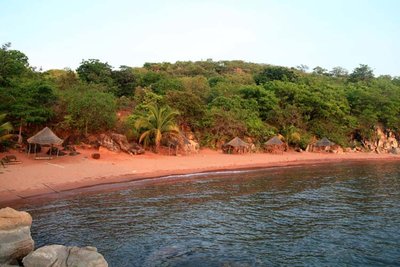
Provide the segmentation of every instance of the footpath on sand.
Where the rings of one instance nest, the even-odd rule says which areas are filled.
[[[354,160],[400,160],[400,155],[367,153],[345,153],[341,154],[321,153],[308,153],[286,152],[282,154],[269,154],[265,153],[230,155],[206,149],[196,154],[184,156],[170,156],[147,153],[143,155],[133,156],[122,153],[115,153],[107,151],[101,151],[101,158],[96,160],[89,157],[94,150],[80,150],[81,155],[57,157],[51,160],[35,160],[25,154],[12,151],[6,154],[14,154],[22,164],[8,165],[4,168],[0,165],[0,208],[5,203],[36,196],[102,184],[116,183],[175,174],[186,174],[209,171],[243,169],[323,163]],[[3,153],[0,157],[7,155]]]

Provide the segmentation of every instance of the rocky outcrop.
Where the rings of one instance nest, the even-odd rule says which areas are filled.
[[[118,152],[122,151],[129,154],[133,155],[142,154],[144,153],[144,151],[139,145],[135,144],[130,144],[127,139],[125,135],[118,134],[114,133],[110,134],[101,134],[98,139],[100,146],[104,147],[111,151]]]
[[[32,218],[29,213],[17,211],[11,208],[0,209],[0,266],[5,267],[20,266],[21,262],[26,267],[97,267],[109,267],[103,256],[99,253],[95,247],[86,247],[80,248],[74,246],[70,247],[59,245],[51,245],[42,247],[33,252],[34,242],[31,237],[30,230],[32,222]]]
[[[185,153],[197,153],[199,152],[199,148],[200,148],[199,144],[193,140],[188,140],[185,144],[184,142],[183,149]]]
[[[103,256],[99,253],[95,247],[85,247],[81,248],[74,246],[70,247],[61,245],[48,245],[40,248],[31,253],[23,259],[23,263],[25,267],[108,267],[107,263]]]
[[[32,222],[32,217],[26,212],[20,212],[8,207],[6,208],[0,209],[0,266],[6,265],[17,264],[27,255],[33,250],[34,246],[34,242],[31,236],[30,229]]]
[[[396,148],[392,148],[389,152],[393,154],[400,155],[400,148],[398,147]]]
[[[396,138],[395,134],[391,131],[380,126],[378,126],[375,130],[375,134],[376,138],[373,140],[369,140],[363,141],[363,143],[366,149],[377,152],[378,153],[386,153],[390,152],[394,149],[399,147],[399,143]]]

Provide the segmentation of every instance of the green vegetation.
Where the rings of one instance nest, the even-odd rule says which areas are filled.
[[[118,69],[96,59],[83,60],[75,72],[70,69],[41,72],[29,66],[27,56],[5,44],[0,48],[0,113],[7,113],[11,124],[19,126],[19,132],[25,135],[47,125],[75,134],[93,134],[106,131],[118,131],[148,145],[153,144],[158,149],[163,135],[176,132],[175,124],[180,130],[192,132],[203,146],[218,147],[225,141],[235,136],[247,137],[259,146],[272,135],[282,134],[291,146],[304,148],[313,137],[326,137],[339,144],[350,145],[353,140],[361,141],[373,138],[375,126],[380,125],[395,132],[400,133],[400,77],[375,76],[371,67],[362,64],[351,72],[339,67],[328,70],[318,66],[308,73],[306,66],[290,68],[237,61],[211,61],[164,63],[147,63],[141,68],[122,66]]]
[[[13,130],[13,128],[10,122],[4,122],[5,120],[6,114],[0,114],[0,144],[4,141],[12,137],[12,135],[8,133]]]
[[[145,146],[149,145],[150,143],[154,143],[155,147],[155,151],[158,153],[162,139],[166,137],[167,135],[170,136],[179,134],[179,129],[174,121],[174,116],[177,115],[177,112],[171,110],[167,107],[159,107],[156,105],[149,105],[144,113],[139,115],[135,123],[135,127],[140,134],[139,143],[144,142]]]

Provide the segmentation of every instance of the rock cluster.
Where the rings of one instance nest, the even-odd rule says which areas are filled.
[[[25,267],[109,267],[103,256],[97,252],[97,249],[93,247],[85,247],[81,248],[73,246],[72,247],[60,245],[48,245],[40,248],[32,252],[22,260]]]
[[[17,211],[11,208],[0,209],[0,266],[51,267],[109,267],[103,256],[99,253],[95,247],[86,247],[80,248],[75,246],[71,247],[59,245],[51,245],[42,247],[34,251],[34,242],[29,231],[32,223],[32,217],[26,212]]]
[[[99,145],[106,148],[111,151],[118,152],[122,151],[123,152],[130,154],[134,154],[135,155],[144,153],[144,149],[139,146],[140,145],[134,144],[130,144],[127,139],[125,135],[124,135],[113,133],[110,134],[101,134],[98,138],[97,142],[98,140]]]
[[[0,266],[8,264],[17,264],[28,254],[34,249],[34,242],[31,236],[30,229],[32,222],[32,217],[26,212],[20,212],[15,210],[11,208],[4,208],[0,210]]]
[[[376,139],[374,141],[370,141],[368,140],[364,142],[364,145],[368,150],[375,151],[378,153],[394,153],[391,151],[396,151],[396,148],[400,147],[399,146],[399,144],[394,133],[393,132],[389,130],[385,130],[381,127],[376,127],[375,132]]]

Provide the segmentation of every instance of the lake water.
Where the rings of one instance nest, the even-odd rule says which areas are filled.
[[[350,266],[400,266],[400,162],[384,162],[352,163],[344,163],[269,169],[193,177],[187,176],[181,179],[161,179],[151,182],[139,182],[117,186],[111,190],[100,192],[86,192],[64,198],[35,201],[18,208],[29,211],[33,217],[32,234],[37,246],[48,244],[59,244],[83,246],[89,245],[96,246],[111,266]]]

